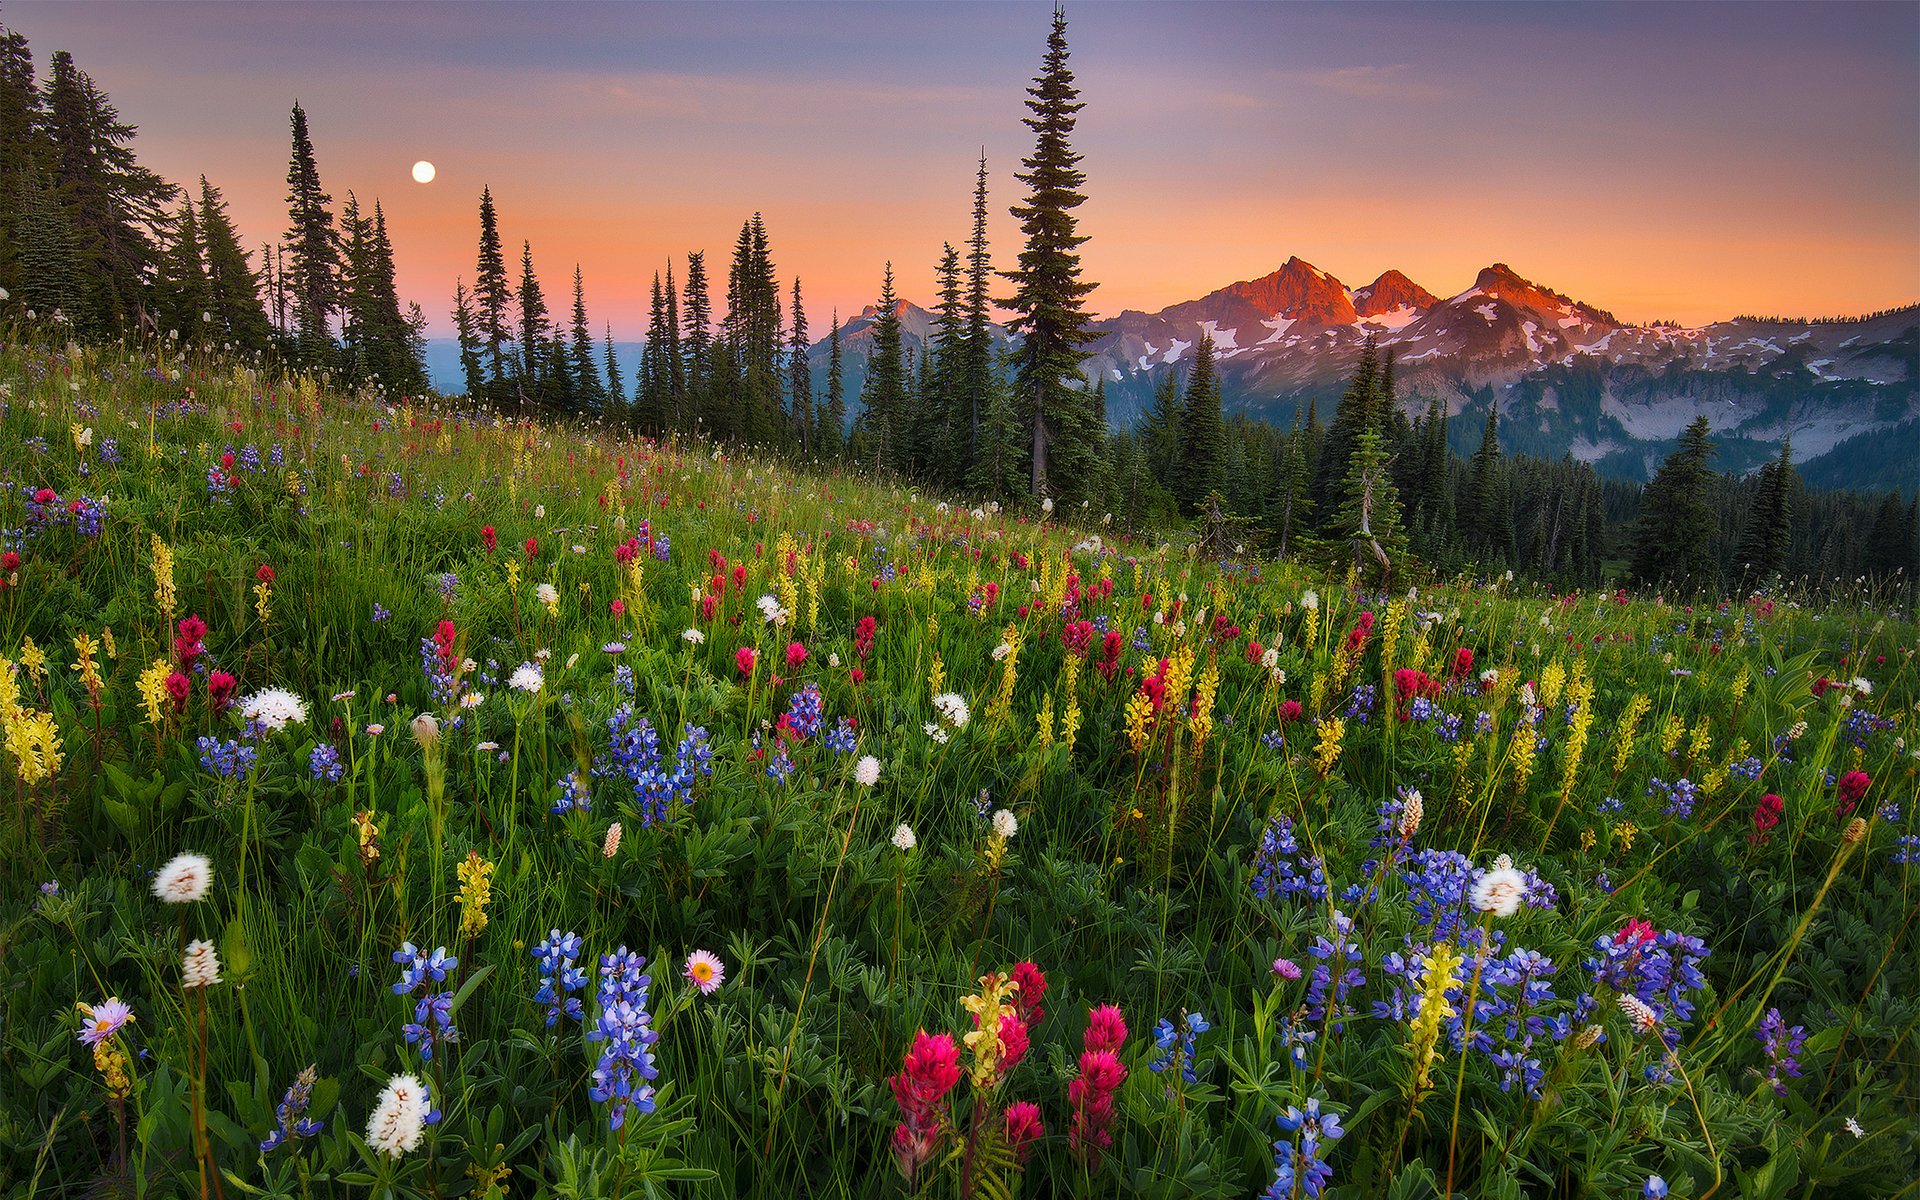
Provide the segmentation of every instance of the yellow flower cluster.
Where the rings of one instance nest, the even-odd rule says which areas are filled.
[[[171,622],[177,602],[174,574],[174,562],[171,550],[155,533],[151,536],[152,570],[155,581],[155,600],[161,616]]]
[[[483,931],[489,922],[485,909],[491,900],[491,880],[497,865],[481,858],[477,851],[470,850],[465,860],[458,864],[456,871],[460,884],[457,900],[461,910],[460,931],[463,937],[472,937]]]
[[[961,1003],[975,1016],[976,1028],[964,1035],[963,1041],[975,1058],[970,1079],[975,1088],[985,1088],[994,1085],[1003,1048],[998,1035],[1001,1018],[1008,1006],[1008,1000],[1020,985],[1012,979],[995,972],[980,977],[981,992],[965,997]]]
[[[260,622],[264,625],[269,621],[271,614],[272,587],[269,582],[262,580],[255,584],[253,591],[255,598],[255,608]]]
[[[1593,684],[1577,670],[1568,692],[1569,703],[1574,707],[1572,723],[1564,753],[1561,793],[1561,800],[1564,805],[1570,796],[1593,722]]]
[[[364,868],[380,857],[380,849],[377,839],[380,831],[373,819],[373,814],[369,811],[362,811],[355,814],[353,822],[357,838],[359,856]]]
[[[1006,648],[1002,663],[1002,672],[998,686],[989,708],[990,714],[1003,717],[1011,714],[1012,700],[1017,674],[1017,662],[1020,650],[1020,634],[1017,626],[1009,623],[1003,631],[1003,644]]]
[[[1537,691],[1539,703],[1543,708],[1551,708],[1556,705],[1566,678],[1566,671],[1560,660],[1554,659],[1547,664],[1543,670]]]
[[[1535,727],[1523,723],[1516,727],[1511,740],[1511,755],[1513,762],[1514,782],[1516,794],[1524,794],[1534,769],[1538,735]]]
[[[0,738],[9,754],[14,758],[21,781],[28,785],[50,780],[59,770],[62,762],[60,736],[51,712],[39,711],[21,706],[15,664],[0,656]]]
[[[1612,767],[1615,775],[1623,770],[1632,750],[1638,725],[1650,709],[1651,701],[1645,694],[1636,694],[1630,701],[1619,722],[1616,749]]]
[[[97,698],[102,686],[102,682],[94,656],[96,645],[91,635],[82,632],[74,636],[72,643],[76,652],[76,661],[70,665],[70,669],[78,673],[82,684]]]
[[[1129,698],[1125,707],[1125,733],[1132,751],[1137,754],[1143,750],[1150,735],[1153,712],[1151,702],[1144,693],[1137,691]]]
[[[1699,759],[1707,753],[1711,746],[1711,739],[1708,714],[1702,713],[1691,732],[1688,751],[1690,758]]]
[[[137,687],[150,724],[159,724],[162,719],[167,698],[166,682],[172,672],[172,663],[167,659],[161,658],[156,660],[138,676]]]
[[[1416,1101],[1432,1088],[1431,1069],[1438,1056],[1436,1051],[1440,1034],[1445,1021],[1457,1014],[1445,994],[1454,983],[1453,975],[1462,958],[1450,942],[1441,941],[1425,957],[1422,995],[1419,1011],[1410,1022],[1409,1045],[1413,1053],[1414,1073],[1411,1085],[1411,1098]]]
[[[1213,711],[1220,680],[1220,675],[1217,660],[1210,659],[1202,670],[1196,685],[1193,707],[1189,720],[1189,727],[1195,753],[1199,752],[1211,732],[1213,725]]]
[[[1332,771],[1340,755],[1344,728],[1342,720],[1337,717],[1327,717],[1320,725],[1319,739],[1314,752],[1313,767],[1318,777],[1325,779]]]
[[[1676,714],[1670,714],[1664,724],[1661,734],[1660,749],[1663,754],[1672,754],[1687,730],[1684,719]]]

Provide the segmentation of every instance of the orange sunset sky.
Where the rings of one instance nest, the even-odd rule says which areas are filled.
[[[1153,310],[1274,269],[1295,253],[1356,287],[1395,267],[1441,296],[1460,292],[1491,261],[1632,320],[1858,313],[1920,300],[1920,4],[1240,4],[1070,3],[1071,60],[1086,104],[1076,136],[1091,197],[1079,212],[1092,311]],[[976,156],[988,156],[997,266],[1017,252],[1012,171],[1031,145],[1022,102],[1044,48],[1050,5],[1022,3],[870,4],[10,3],[0,19],[27,36],[42,70],[51,51],[69,49],[135,126],[140,160],[176,182],[206,174],[224,193],[253,247],[284,231],[289,106],[297,96],[308,112],[323,182],[336,199],[381,200],[396,242],[400,288],[444,335],[455,276],[472,278],[479,188],[491,184],[512,259],[529,239],[553,308],[563,310],[574,262],[583,265],[592,320],[626,341],[642,335],[651,273],[704,247],[723,294],[726,256],[744,218],[762,211],[781,275],[801,275],[813,330],[872,301],[891,258],[904,296],[926,303],[942,241],[966,237]],[[409,181],[415,159],[437,164],[433,184]]]

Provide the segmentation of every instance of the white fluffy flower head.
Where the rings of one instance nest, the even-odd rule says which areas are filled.
[[[169,903],[184,903],[198,901],[204,898],[210,888],[214,876],[209,858],[196,853],[182,853],[174,857],[156,873],[152,887],[153,894],[162,901]]]
[[[1003,839],[1012,839],[1018,831],[1018,822],[1014,814],[1008,809],[1003,808],[996,811],[992,817],[992,829],[995,835]]]
[[[290,724],[304,724],[307,718],[307,705],[303,699],[290,691],[280,688],[267,688],[242,700],[241,711],[243,719],[254,722],[271,731],[278,732]]]
[[[1469,899],[1474,909],[1500,917],[1508,917],[1517,911],[1526,890],[1526,877],[1516,869],[1508,866],[1494,868],[1479,878],[1472,887]]]
[[[874,756],[868,755],[861,758],[856,765],[854,775],[855,781],[865,787],[872,787],[878,782],[880,775],[880,764]]]
[[[522,663],[512,674],[509,679],[509,687],[530,694],[536,694],[541,690],[543,683],[543,674],[540,668],[532,663]]]
[[[705,640],[704,632],[696,628],[689,627],[682,632],[682,638],[691,645],[701,645]]]
[[[220,965],[216,949],[209,940],[193,940],[187,947],[183,958],[182,985],[184,989],[202,988],[221,982]]]
[[[380,1096],[369,1120],[365,1141],[376,1154],[385,1154],[395,1157],[414,1150],[419,1146],[423,1133],[426,1103],[425,1090],[417,1076],[409,1074],[392,1077]]]
[[[917,844],[917,838],[910,826],[905,823],[900,823],[896,828],[891,837],[891,844],[903,853],[913,850]]]
[[[942,718],[956,729],[964,727],[970,719],[970,710],[964,698],[957,693],[947,692],[934,696],[932,702],[933,706]]]

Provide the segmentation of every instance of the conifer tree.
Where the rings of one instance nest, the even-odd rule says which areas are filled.
[[[179,334],[182,343],[202,341],[208,333],[201,316],[209,313],[210,301],[197,218],[193,202],[184,200],[174,223],[172,237],[160,263],[160,284],[156,301],[156,315],[162,331]]]
[[[465,395],[470,399],[479,399],[484,395],[485,375],[481,357],[483,345],[478,334],[478,323],[471,296],[465,287],[463,280],[456,280],[453,315]]]
[[[45,315],[78,312],[85,302],[79,270],[79,260],[72,227],[49,179],[38,167],[30,167],[20,176],[17,224],[19,287],[16,298],[24,309]]]
[[[672,262],[669,258],[663,290],[664,312],[664,353],[660,361],[664,371],[660,386],[660,400],[658,411],[662,429],[691,427],[691,404],[686,355],[682,340],[679,293],[676,288]]]
[[[1169,370],[1163,374],[1155,387],[1152,400],[1143,418],[1139,431],[1139,448],[1144,464],[1156,482],[1170,490],[1174,487],[1179,468],[1181,445],[1181,430],[1184,402],[1176,372]]]
[[[475,283],[473,294],[477,309],[477,333],[486,350],[489,370],[489,398],[500,403],[511,394],[509,348],[513,339],[508,313],[512,298],[497,221],[495,206],[489,187],[483,186],[480,208],[480,234]]]
[[[665,327],[666,306],[660,274],[656,271],[651,284],[649,318],[636,387],[633,418],[636,428],[645,433],[658,435],[674,424],[668,417],[670,406],[667,395],[669,373],[666,359],[669,354],[677,355],[677,349],[670,349]]]
[[[842,452],[846,429],[846,407],[844,391],[844,368],[840,326],[835,308],[831,314],[827,391],[819,421],[823,455],[836,459]]]
[[[571,381],[575,407],[585,410],[597,410],[603,407],[604,399],[596,366],[593,360],[593,346],[587,318],[581,269],[577,263],[574,278],[570,352]]]
[[[424,316],[419,314],[417,303],[410,306],[411,315],[402,312],[398,295],[394,253],[381,202],[376,198],[370,232],[370,254],[372,270],[369,283],[373,293],[372,311],[375,323],[377,368],[388,389],[403,395],[420,394],[428,388],[424,358]]]
[[[623,425],[630,416],[627,406],[627,395],[622,372],[617,360],[610,324],[605,328],[604,353],[605,380],[603,387],[611,421],[617,419],[616,423]],[[658,285],[656,276],[656,293]]]
[[[1077,501],[1086,485],[1097,447],[1086,444],[1089,391],[1079,369],[1088,336],[1083,301],[1094,285],[1082,281],[1079,248],[1087,239],[1077,233],[1073,210],[1084,202],[1081,156],[1073,152],[1069,142],[1081,105],[1068,62],[1065,12],[1056,6],[1042,71],[1028,91],[1030,115],[1023,122],[1036,133],[1036,147],[1015,177],[1030,188],[1029,202],[1011,209],[1027,239],[1015,270],[1004,274],[1017,288],[1005,305],[1015,313],[1009,325],[1022,339],[1014,357],[1014,408],[1030,447],[1029,492]]]
[[[864,424],[871,437],[875,469],[892,469],[905,474],[908,468],[902,443],[908,402],[907,383],[898,306],[894,291],[894,278],[890,261],[886,265],[877,313],[872,329],[872,351],[863,388]]]
[[[1709,465],[1714,449],[1706,416],[1697,417],[1683,433],[1680,446],[1669,455],[1645,490],[1633,550],[1634,576],[1649,584],[1673,584],[1685,587],[1709,586],[1717,570],[1710,543],[1719,525],[1711,504],[1711,476]]]
[[[548,309],[531,257],[530,241],[523,241],[523,250],[520,281],[517,296],[520,328],[521,356],[518,384],[522,396],[528,401],[542,402],[548,332]]]
[[[712,345],[711,308],[703,251],[689,252],[684,302],[680,315],[680,345],[684,362],[684,401],[677,414],[681,429],[690,428],[708,403],[710,362]]]
[[[296,100],[292,110],[292,150],[287,180],[291,222],[284,246],[291,260],[286,267],[298,328],[297,359],[307,366],[321,365],[332,358],[333,339],[328,322],[337,307],[339,291],[336,276],[340,263],[333,216],[327,206],[332,198],[322,190],[305,112]]]
[[[801,280],[796,276],[793,283],[791,326],[788,343],[787,370],[788,408],[794,442],[803,452],[814,450],[817,440],[815,427],[807,324],[802,303]]]
[[[358,387],[379,373],[373,343],[376,335],[375,290],[371,280],[375,270],[371,246],[371,219],[362,216],[356,194],[349,189],[339,219],[339,273],[335,282],[340,317],[339,358],[350,380]]]
[[[1275,500],[1272,510],[1272,523],[1278,539],[1276,552],[1283,561],[1292,548],[1295,531],[1306,527],[1311,509],[1312,470],[1307,454],[1307,438],[1297,418],[1295,427],[1285,439],[1277,463],[1278,475]]]
[[[45,186],[43,172],[46,168],[50,150],[45,133],[40,95],[35,80],[35,63],[26,38],[17,32],[0,26],[0,285],[18,299],[22,292],[19,260],[22,247],[24,196],[30,186]]]
[[[1180,411],[1178,442],[1178,469],[1175,476],[1175,494],[1184,513],[1195,514],[1209,494],[1222,486],[1222,471],[1226,437],[1222,419],[1219,383],[1215,368],[1214,345],[1210,335],[1203,334],[1196,352],[1193,369]]]
[[[1359,433],[1341,490],[1342,501],[1336,517],[1336,529],[1351,547],[1356,565],[1384,580],[1389,577],[1404,548],[1400,502],[1389,470],[1383,435],[1378,428],[1369,425]]]
[[[993,273],[987,235],[987,167],[984,151],[979,161],[974,198],[972,232],[968,243],[964,349],[957,371],[955,403],[965,408],[967,438],[965,455],[956,465],[957,478],[967,478],[980,454],[981,426],[997,372],[991,337],[989,283]]]
[[[1770,579],[1784,570],[1792,535],[1792,488],[1796,475],[1790,459],[1790,443],[1783,440],[1780,456],[1764,467],[1749,511],[1746,529],[1736,552],[1736,565],[1743,580],[1754,582]]]
[[[209,309],[222,336],[244,351],[265,352],[271,343],[271,332],[260,295],[261,282],[239,240],[238,233],[227,212],[222,194],[202,175],[200,179],[199,231],[205,254],[209,294]]]
[[[130,144],[137,130],[120,120],[116,109],[66,51],[54,53],[42,107],[47,167],[72,240],[80,303],[66,312],[79,332],[100,335],[139,324],[147,315],[152,276],[159,257],[158,236],[171,223],[166,206],[178,195],[178,189],[138,163]]]
[[[1913,575],[1916,565],[1913,527],[1909,520],[1907,506],[1902,504],[1899,492],[1889,491],[1883,495],[1861,549],[1863,572],[1882,584],[1888,584]]]
[[[923,404],[930,432],[927,438],[932,480],[951,486],[965,480],[972,450],[972,414],[961,397],[968,354],[968,316],[962,294],[960,255],[948,242],[936,268],[938,297],[927,359],[931,360]]]
[[[1491,563],[1511,560],[1513,535],[1511,508],[1505,483],[1497,431],[1498,410],[1497,401],[1490,405],[1481,443],[1469,465],[1465,512],[1462,523],[1471,548]]]
[[[1378,354],[1372,334],[1365,338],[1357,367],[1339,401],[1334,420],[1327,433],[1318,465],[1315,495],[1325,509],[1331,510],[1340,497],[1349,472],[1350,460],[1361,431],[1375,427],[1380,385]]]

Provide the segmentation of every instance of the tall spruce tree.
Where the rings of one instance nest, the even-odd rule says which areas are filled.
[[[156,315],[162,330],[171,333],[177,332],[183,343],[203,341],[211,331],[210,323],[202,320],[203,314],[210,315],[210,292],[207,281],[198,222],[191,199],[183,201],[160,265],[160,277],[156,300]]]
[[[820,429],[823,455],[837,459],[842,453],[846,431],[846,413],[844,369],[840,324],[837,319],[837,309],[833,309],[830,316],[829,352],[827,390],[818,423]]]
[[[20,257],[22,245],[24,197],[29,185],[45,186],[43,174],[51,153],[43,124],[43,111],[35,77],[35,63],[27,39],[16,31],[0,27],[0,286],[17,298],[21,295]]]
[[[1712,505],[1712,476],[1709,465],[1714,449],[1706,416],[1696,418],[1683,433],[1679,447],[1669,455],[1643,493],[1641,513],[1635,536],[1632,561],[1634,576],[1646,583],[1696,588],[1711,585],[1717,572],[1711,542],[1719,524]]]
[[[287,180],[291,224],[284,243],[290,289],[298,330],[295,355],[304,366],[322,365],[332,358],[334,342],[328,323],[336,308],[339,294],[337,278],[340,262],[333,215],[328,208],[332,198],[322,188],[304,109],[296,100],[292,110],[292,150]]]
[[[1766,465],[1762,470],[1748,515],[1747,525],[1737,550],[1735,568],[1744,582],[1764,581],[1781,573],[1785,568],[1792,535],[1792,491],[1795,475],[1790,456],[1790,443],[1784,440],[1779,457]]]
[[[814,405],[809,357],[808,328],[802,302],[801,280],[796,276],[793,283],[790,331],[788,341],[787,372],[788,409],[794,443],[804,452],[815,450],[818,432],[814,426]]]
[[[633,415],[628,403],[627,393],[621,368],[618,361],[609,323],[604,330],[604,361],[605,377],[603,386],[609,423],[620,429],[630,428]]]
[[[908,416],[908,380],[904,358],[899,308],[894,289],[894,278],[890,261],[886,264],[876,317],[872,327],[872,350],[863,387],[864,423],[871,440],[874,467],[906,473],[904,424]]]
[[[471,297],[462,280],[457,279],[454,300],[453,316],[465,395],[470,399],[478,399],[484,395],[486,378],[481,356],[483,345],[478,332],[478,321]]]
[[[66,312],[79,332],[101,336],[139,325],[147,316],[152,276],[159,257],[159,234],[172,223],[166,206],[178,195],[178,189],[138,163],[130,144],[137,130],[120,120],[116,108],[65,50],[54,53],[43,105],[48,168],[72,238],[80,293],[79,310]]]
[[[523,241],[523,251],[517,301],[521,350],[518,384],[522,398],[535,403],[542,403],[549,323],[549,313],[531,255],[530,241]]]
[[[1095,285],[1082,281],[1079,248],[1087,239],[1078,233],[1074,209],[1084,202],[1084,175],[1069,142],[1082,104],[1068,62],[1065,12],[1056,6],[1042,71],[1028,91],[1030,115],[1023,121],[1036,135],[1036,147],[1015,177],[1030,188],[1029,202],[1011,209],[1027,238],[1016,268],[1003,276],[1016,285],[1015,295],[1004,303],[1014,314],[1009,327],[1022,338],[1014,357],[1013,406],[1030,446],[1029,492],[1078,501],[1089,482],[1099,446],[1088,444],[1090,394],[1080,370],[1083,346],[1089,339],[1083,302]]]
[[[1380,373],[1378,354],[1373,335],[1369,333],[1363,344],[1359,362],[1339,400],[1334,420],[1328,430],[1319,460],[1315,496],[1321,507],[1335,516],[1359,434],[1365,429],[1375,427],[1379,399]]]
[[[221,193],[200,175],[199,231],[205,252],[210,311],[223,338],[244,351],[263,352],[270,347],[271,333],[261,295],[261,281],[244,250]]]
[[[708,404],[713,338],[711,326],[711,304],[703,250],[688,253],[688,271],[684,289],[684,302],[680,311],[680,346],[684,363],[684,393],[677,416],[680,429],[691,429]]]
[[[981,427],[997,372],[991,334],[989,284],[993,274],[987,232],[988,203],[987,161],[983,150],[978,166],[974,196],[972,230],[968,243],[964,349],[958,368],[954,401],[965,408],[967,439],[965,456],[957,466],[958,478],[968,479],[980,455]]]
[[[511,396],[510,378],[512,370],[509,348],[514,341],[509,317],[512,295],[490,186],[483,186],[479,215],[480,229],[475,281],[473,292],[478,316],[477,332],[486,350],[489,373],[489,399],[501,403]]]
[[[1180,412],[1178,439],[1178,469],[1175,475],[1175,494],[1185,514],[1197,513],[1209,494],[1222,486],[1222,472],[1226,438],[1222,417],[1219,382],[1215,366],[1214,345],[1210,335],[1202,334]]]
[[[1341,504],[1336,517],[1336,528],[1352,549],[1355,566],[1384,580],[1391,574],[1404,549],[1401,508],[1390,470],[1382,432],[1371,424],[1358,434],[1341,489]]]
[[[928,356],[931,365],[923,405],[929,427],[928,446],[932,481],[949,486],[962,484],[967,476],[972,450],[972,415],[962,395],[968,352],[968,317],[963,296],[959,252],[948,242],[936,267],[937,300]]]
[[[594,361],[591,333],[588,327],[581,268],[577,263],[574,275],[570,352],[570,363],[574,398],[577,408],[598,411],[604,406],[605,397],[601,387],[598,369]]]
[[[1489,565],[1512,560],[1514,550],[1511,508],[1497,433],[1498,409],[1496,401],[1490,405],[1481,442],[1469,465],[1463,524],[1469,547]]]

